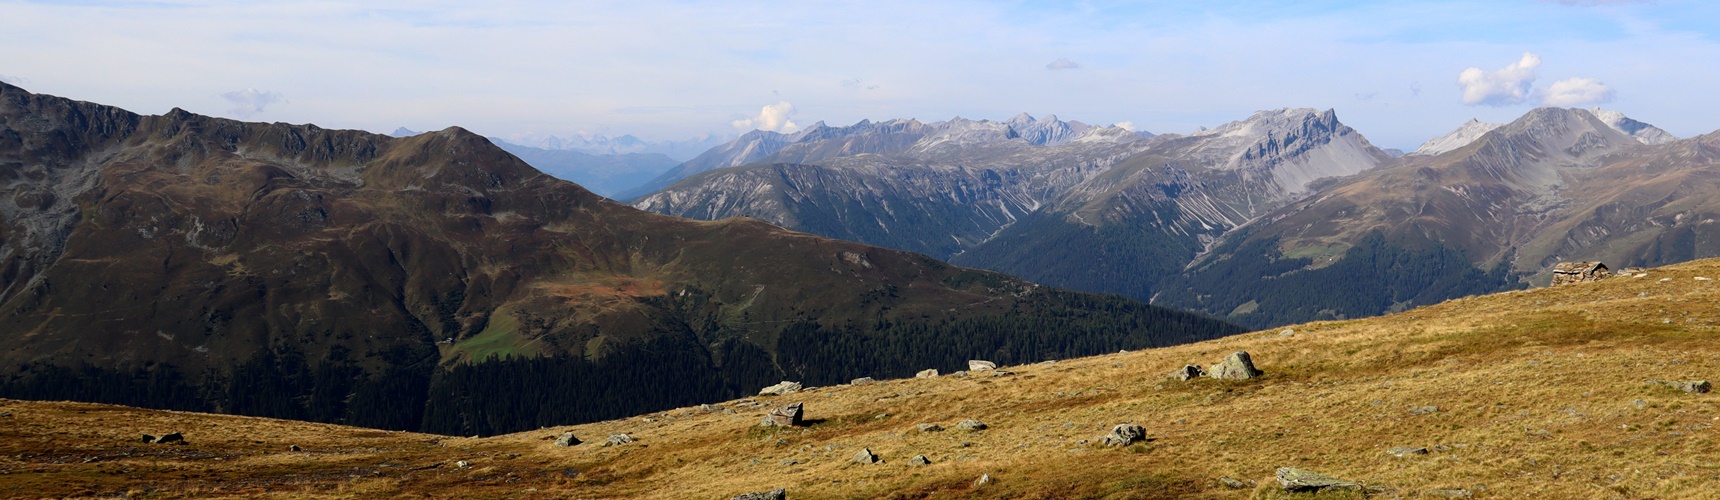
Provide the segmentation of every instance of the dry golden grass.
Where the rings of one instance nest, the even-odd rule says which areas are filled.
[[[1720,259],[1650,270],[1649,276],[1456,300],[1381,318],[1297,325],[1290,336],[1263,331],[1192,345],[1016,367],[1013,376],[890,380],[864,386],[816,388],[793,395],[720,403],[729,411],[686,408],[626,419],[480,439],[451,438],[242,417],[151,411],[101,405],[0,400],[0,471],[0,494],[22,497],[110,496],[187,497],[254,496],[313,497],[715,498],[785,486],[794,498],[1280,498],[1271,477],[1277,466],[1301,467],[1383,488],[1382,497],[1425,497],[1434,488],[1465,488],[1479,498],[1712,498],[1720,496],[1719,395],[1688,394],[1646,383],[1651,380],[1720,379],[1720,282],[1693,279],[1720,276]],[[1209,365],[1236,350],[1247,350],[1267,376],[1251,381],[1172,381],[1164,375],[1185,363]],[[756,427],[766,409],[793,401],[805,401],[809,427],[777,430]],[[1126,448],[1105,448],[1094,443],[1119,422],[1143,425],[1151,441]],[[190,445],[144,445],[137,435],[183,430]],[[882,465],[850,464],[850,457],[864,446],[884,458]],[[1431,447],[1428,455],[1397,458],[1384,451],[1400,445]],[[566,429],[588,442],[571,448],[554,447],[551,439]],[[991,427],[974,433],[955,430],[956,421],[977,418]],[[600,447],[606,435],[630,433],[637,443]],[[1217,482],[1222,475],[1256,483],[1253,488],[1229,489]],[[940,423],[945,431],[921,433],[917,423]],[[907,464],[918,453],[931,458],[929,467]],[[1415,415],[1412,407],[1439,406],[1435,414]],[[974,487],[982,473],[994,482]]]

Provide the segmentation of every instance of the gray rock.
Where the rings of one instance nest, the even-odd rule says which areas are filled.
[[[603,446],[617,446],[631,443],[635,441],[630,435],[624,433],[618,434],[610,435],[606,440]]]
[[[1206,376],[1206,370],[1197,365],[1190,364],[1173,371],[1168,378],[1184,381]]]
[[[1228,488],[1235,489],[1244,489],[1249,487],[1249,485],[1243,481],[1226,476],[1219,478],[1220,484]]]
[[[1263,373],[1254,366],[1249,354],[1244,351],[1237,351],[1226,358],[1220,363],[1211,367],[1209,371],[1209,376],[1215,379],[1227,379],[1238,380],[1255,378]]]
[[[772,426],[791,427],[803,425],[803,403],[796,402],[782,407],[770,410],[759,425],[767,427]]]
[[[1630,404],[1633,408],[1640,409],[1648,407],[1649,403],[1642,399],[1634,399]]]
[[[876,381],[870,377],[860,377],[862,378],[853,379],[849,385],[865,385],[874,383]]]
[[[1469,490],[1461,488],[1446,488],[1442,489],[1437,489],[1429,490],[1425,492],[1428,496],[1447,498],[1470,498],[1474,495]]]
[[[157,444],[174,443],[184,443],[185,441],[184,436],[178,432],[173,432],[161,436],[154,439],[152,442]]]
[[[867,448],[863,448],[854,455],[851,460],[852,462],[866,464],[873,464],[881,462],[881,459]]]
[[[1328,476],[1311,471],[1290,467],[1282,467],[1276,470],[1275,476],[1281,487],[1288,492],[1315,492],[1325,490],[1354,490],[1359,491],[1363,489],[1361,484]]]
[[[471,468],[471,463],[467,461],[461,460],[462,461],[457,461],[455,465],[460,468]]]
[[[1145,439],[1145,431],[1143,427],[1135,424],[1120,424],[1115,426],[1111,429],[1110,433],[1103,437],[1102,442],[1108,446],[1126,446]]]
[[[769,491],[747,493],[731,497],[731,500],[786,500],[786,492],[784,488],[777,488]]]
[[[969,432],[983,430],[989,428],[986,424],[977,420],[971,419],[966,419],[959,422],[956,426],[957,430],[971,431]]]
[[[990,361],[980,360],[968,360],[968,371],[973,372],[995,370],[997,367],[996,363]]]
[[[1396,457],[1406,457],[1414,455],[1425,455],[1429,453],[1428,449],[1424,447],[1398,446],[1387,450],[1387,453]]]
[[[576,438],[572,432],[564,432],[555,440],[554,446],[565,447],[581,444],[580,440]]]
[[[997,377],[1008,376],[1016,374],[1011,371],[1001,370],[997,370],[992,372],[992,376]]]
[[[785,395],[800,391],[804,388],[799,382],[783,381],[778,384],[766,387],[759,391],[758,395]]]
[[[1439,410],[1439,406],[1430,405],[1426,406],[1422,406],[1413,408],[1409,410],[1409,413],[1413,415],[1427,415],[1437,413]]]
[[[925,423],[921,423],[916,425],[920,432],[938,432],[944,430],[942,427],[936,424]]]
[[[700,411],[705,412],[712,412],[721,411],[725,409],[724,407],[720,405],[702,404],[700,407]]]
[[[928,369],[920,371],[916,374],[916,378],[933,378],[939,376],[938,370],[934,369]]]
[[[909,462],[910,465],[921,466],[928,465],[931,463],[928,458],[923,455],[915,455]]]
[[[957,371],[950,374],[950,376],[960,378],[964,378],[968,377],[969,373],[964,370],[962,371]]]
[[[1682,392],[1702,394],[1710,392],[1712,388],[1711,382],[1704,380],[1694,380],[1692,381],[1655,381],[1653,382]]]

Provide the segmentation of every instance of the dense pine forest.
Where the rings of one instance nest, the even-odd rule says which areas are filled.
[[[767,349],[745,340],[720,341],[712,348],[689,329],[643,336],[650,339],[615,349],[596,361],[564,355],[498,358],[439,367],[435,349],[395,349],[384,368],[367,370],[337,352],[315,363],[286,344],[263,350],[230,371],[188,374],[166,365],[125,370],[28,364],[0,378],[0,397],[46,400],[64,399],[169,409],[220,412],[459,435],[489,435],[615,418],[746,396],[780,380],[798,380],[810,386],[841,384],[858,377],[899,378],[930,367],[950,372],[964,368],[967,359],[987,359],[1008,365],[1191,342],[1242,332],[1240,327],[1119,297],[1052,291],[1033,294],[1006,314],[955,319],[876,320],[867,324],[822,325],[810,320],[793,323],[760,338],[774,338]],[[995,276],[988,273],[964,273],[975,280]]]

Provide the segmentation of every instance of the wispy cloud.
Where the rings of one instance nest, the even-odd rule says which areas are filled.
[[[1604,103],[1612,101],[1615,95],[1615,90],[1595,78],[1574,77],[1555,82],[1542,92],[1542,104],[1549,106],[1566,107]]]
[[[227,111],[237,117],[243,118],[252,116],[264,112],[269,105],[285,101],[284,97],[276,92],[260,90],[253,88],[247,88],[240,90],[226,92],[220,95],[233,106]]]
[[[1045,68],[1049,70],[1058,70],[1077,69],[1081,67],[1078,63],[1072,61],[1066,58],[1059,58],[1045,65]]]

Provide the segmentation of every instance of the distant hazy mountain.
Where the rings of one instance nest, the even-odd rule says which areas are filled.
[[[634,201],[635,206],[656,212],[706,219],[748,215],[802,231],[916,251],[973,266],[1008,270],[1039,282],[1148,298],[1154,283],[1185,265],[1205,244],[1227,230],[1309,192],[1315,182],[1370,169],[1390,159],[1326,111],[1286,109],[1258,113],[1247,119],[1187,136],[1137,134],[1117,127],[1096,127],[1022,115],[1005,122],[959,119],[929,124],[898,120],[893,128],[877,130],[868,122],[817,137],[762,136],[788,142],[772,153],[745,157],[731,153],[766,143],[759,139],[708,152],[730,164],[756,164],[706,171]],[[855,155],[847,144],[879,145]]]
[[[1463,147],[1477,140],[1484,134],[1502,126],[1502,124],[1486,123],[1480,122],[1476,119],[1472,119],[1450,133],[1428,140],[1409,155],[1435,155]]]
[[[576,135],[568,138],[553,136],[534,140],[518,139],[507,141],[519,145],[553,151],[566,150],[577,151],[595,155],[658,154],[671,158],[678,162],[688,160],[713,147],[730,141],[734,136],[709,135],[686,140],[646,141],[631,135],[624,135],[612,138],[603,135],[584,136]]]
[[[1712,195],[1720,186],[1714,135],[1650,145],[1623,130],[1659,130],[1619,115],[1602,116],[1588,110],[1541,108],[1438,155],[1414,155],[1397,164],[1344,179],[1224,237],[1163,290],[1156,303],[1199,310],[1254,325],[1371,315],[1465,295],[1521,286],[1518,276],[1544,277],[1551,265],[1564,260],[1602,260],[1613,266],[1655,265],[1720,255],[1720,199]],[[1664,137],[1651,133],[1640,136],[1658,142]]]
[[[570,149],[554,150],[537,148],[509,143],[493,136],[490,141],[542,171],[555,177],[574,182],[602,196],[615,198],[623,191],[641,185],[680,164],[676,161],[659,153],[592,154]]]

